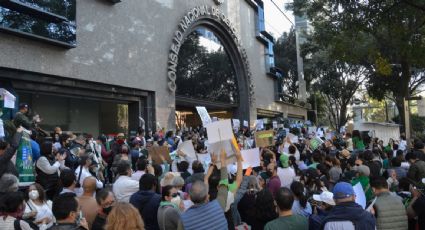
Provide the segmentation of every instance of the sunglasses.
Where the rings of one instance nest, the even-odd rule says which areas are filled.
[[[172,195],[171,193],[171,197],[175,198],[176,197],[180,194],[176,193],[173,193]]]

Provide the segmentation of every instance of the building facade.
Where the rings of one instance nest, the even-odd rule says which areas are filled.
[[[123,0],[115,4],[113,0],[64,0],[62,5],[32,5],[26,1],[8,0],[0,5],[0,85],[14,94],[20,102],[27,102],[33,111],[42,117],[44,128],[51,131],[56,124],[66,130],[96,134],[138,130],[139,125],[151,130],[161,126],[170,129],[179,128],[185,124],[199,124],[194,106],[206,106],[212,116],[238,118],[253,124],[257,118],[290,118],[304,120],[308,115],[305,107],[279,101],[277,94],[277,84],[270,52],[273,40],[261,29],[262,11],[262,0],[153,0],[149,1],[133,0]]]

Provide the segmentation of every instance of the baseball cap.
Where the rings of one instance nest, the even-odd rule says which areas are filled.
[[[289,166],[289,157],[285,154],[281,154],[280,158],[280,162],[281,162],[283,168],[288,168]]]
[[[342,199],[347,198],[351,196],[355,195],[352,185],[346,182],[338,182],[333,189],[333,198],[336,199]]]
[[[327,203],[327,204],[335,206],[335,201],[333,199],[334,196],[332,192],[327,191],[323,191],[321,194],[317,194],[313,195],[313,199],[317,201]]]
[[[28,108],[29,108],[28,104],[26,103],[20,103],[19,105],[19,109]]]

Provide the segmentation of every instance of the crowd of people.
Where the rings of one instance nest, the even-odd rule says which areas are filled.
[[[358,131],[325,139],[320,146],[314,146],[310,143],[317,136],[301,131],[296,142],[275,129],[275,145],[260,148],[260,166],[244,168],[241,152],[237,148],[232,162],[224,150],[219,153],[209,153],[207,133],[203,127],[177,132],[159,130],[154,132],[139,129],[137,135],[129,137],[122,133],[109,137],[102,135],[95,139],[92,135],[77,135],[63,131],[58,126],[50,136],[31,135],[31,151],[34,162],[35,182],[28,186],[19,186],[19,173],[15,165],[16,155],[25,129],[31,130],[34,126],[25,115],[29,107],[23,104],[14,121],[17,130],[6,140],[0,141],[0,229],[8,230],[17,229],[61,229],[111,230],[126,229],[169,230],[176,229],[194,230],[205,229],[318,229],[332,230],[371,229],[425,229],[425,197],[423,193],[425,180],[425,149],[423,140],[415,140],[408,144],[403,136],[398,140],[390,140],[385,146],[383,140],[362,137]],[[234,134],[240,149],[255,148],[254,130],[245,127]],[[211,154],[211,162],[207,164],[179,150],[179,144],[190,139],[197,154]],[[149,149],[157,146],[167,146],[172,156],[168,161],[161,154],[158,159],[151,156]],[[360,183],[366,199],[366,206],[362,206],[356,202],[357,195],[353,186]]]

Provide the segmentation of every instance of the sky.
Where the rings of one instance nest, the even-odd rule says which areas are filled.
[[[292,11],[285,10],[286,5],[293,0],[263,0],[264,4],[265,23],[266,31],[272,34],[276,39],[280,37],[284,32],[289,32],[289,31],[295,20]]]

